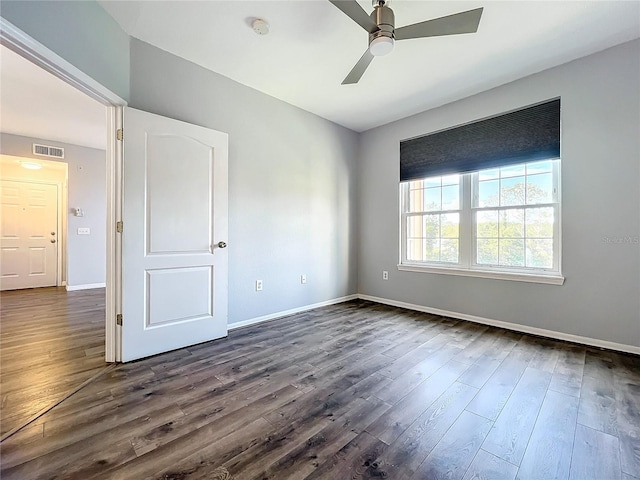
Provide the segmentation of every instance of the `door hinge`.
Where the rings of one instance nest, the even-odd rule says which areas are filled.
[[[116,317],[116,324],[120,326],[122,326],[123,322],[123,318],[122,314],[117,314]]]
[[[118,141],[122,141],[123,139],[123,130],[124,129],[120,128],[116,130],[116,137]]]
[[[116,229],[117,233],[122,233],[123,231],[123,223],[122,221],[118,221],[116,224]]]

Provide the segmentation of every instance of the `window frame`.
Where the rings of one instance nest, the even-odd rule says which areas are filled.
[[[400,246],[398,270],[416,272],[465,276],[561,285],[565,282],[562,274],[561,207],[561,159],[548,159],[552,161],[553,198],[551,203],[522,205],[483,207],[475,206],[478,188],[479,171],[460,173],[459,190],[460,199],[459,210],[455,210],[460,213],[458,263],[447,262],[415,261],[407,259],[408,242],[407,217],[433,213],[439,214],[452,212],[443,210],[431,212],[409,212],[410,181],[400,182],[399,186],[400,208],[399,236]],[[511,208],[520,208],[525,209],[548,207],[554,208],[553,241],[553,264],[551,268],[517,267],[477,264],[477,241],[476,212],[495,210],[499,211]],[[533,160],[517,164],[522,165],[539,162],[544,160]]]

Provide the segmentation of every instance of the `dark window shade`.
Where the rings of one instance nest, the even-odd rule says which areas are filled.
[[[455,173],[462,173],[537,160],[560,157],[560,98],[530,107],[428,135],[400,142],[400,180],[405,181]]]

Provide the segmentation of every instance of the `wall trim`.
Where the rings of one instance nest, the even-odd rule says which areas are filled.
[[[362,294],[358,294],[358,298],[374,302],[442,316],[455,318],[481,324],[503,328],[509,330],[551,338],[580,344],[640,355],[640,347],[607,341],[550,330],[502,321],[429,307],[378,297]]]
[[[34,39],[4,18],[0,16],[0,43],[24,57],[35,64],[101,103],[117,105],[126,105],[126,101],[111,91],[38,41]]]
[[[66,290],[69,291],[74,291],[92,289],[100,288],[104,288],[106,287],[106,283],[92,283],[94,284],[90,284],[72,285],[74,286],[68,285],[66,286]]]
[[[456,312],[368,295],[362,294],[354,294],[312,304],[232,323],[228,325],[228,331],[280,318],[286,316],[322,307],[359,299],[373,302],[457,319],[466,320],[471,322],[544,337],[590,346],[628,353],[640,355],[640,347],[602,340],[524,325]]]
[[[235,322],[228,325],[228,330],[233,330],[244,327],[290,315],[322,307],[336,304],[358,299],[360,295],[356,294],[345,296],[317,303],[303,306],[258,317],[256,317],[238,322]]]

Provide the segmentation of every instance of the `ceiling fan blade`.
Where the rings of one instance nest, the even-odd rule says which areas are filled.
[[[428,37],[470,33],[476,33],[483,10],[483,8],[479,8],[418,23],[398,28],[395,31],[395,39],[399,40]]]
[[[345,78],[342,83],[342,85],[349,84],[354,84],[358,82],[370,64],[374,57],[370,52],[368,48],[360,59],[349,73]]]
[[[334,5],[369,33],[375,32],[378,28],[375,22],[371,18],[355,0],[328,0]]]

